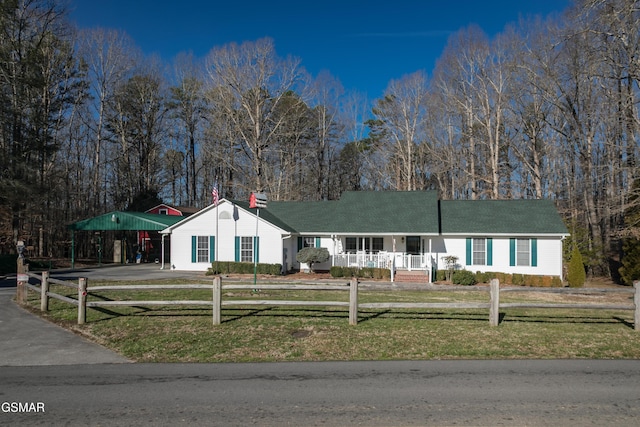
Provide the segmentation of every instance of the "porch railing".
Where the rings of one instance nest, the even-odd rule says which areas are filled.
[[[347,253],[334,255],[332,261],[332,266],[351,267],[365,268],[363,267],[385,268],[390,269],[393,264],[395,258],[395,269],[420,270],[426,270],[430,269],[429,254],[421,254],[417,255],[401,253]]]

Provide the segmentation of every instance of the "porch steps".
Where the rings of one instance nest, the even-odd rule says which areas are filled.
[[[394,281],[396,282],[400,282],[421,283],[429,283],[429,276],[423,271],[411,271],[399,270],[395,272]]]

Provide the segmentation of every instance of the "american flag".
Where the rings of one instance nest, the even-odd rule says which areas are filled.
[[[217,206],[219,199],[219,195],[218,191],[217,184],[213,187],[212,193],[213,203],[214,206]]]

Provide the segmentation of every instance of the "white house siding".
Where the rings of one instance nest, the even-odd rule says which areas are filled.
[[[225,202],[219,205],[217,209],[212,207],[206,209],[180,223],[172,230],[171,239],[171,268],[176,270],[197,271],[205,271],[211,266],[211,262],[192,262],[192,236],[215,236],[217,245],[218,261],[236,261],[236,237],[253,237],[256,233],[256,216],[240,208],[236,208],[236,212],[234,215],[234,207],[231,203]],[[273,225],[260,219],[258,226],[259,242],[259,263],[282,263],[283,251],[283,237],[287,233]],[[218,234],[216,237],[216,210],[218,215]]]
[[[437,257],[439,270],[446,267],[443,257],[452,255],[458,257],[458,267],[474,272],[503,272],[509,274],[514,274],[562,276],[562,241],[560,237],[535,237],[537,244],[537,266],[510,266],[510,237],[492,237],[492,265],[466,265],[467,250],[465,237],[455,236],[443,236],[443,247],[439,247],[440,251],[434,251],[434,258]]]

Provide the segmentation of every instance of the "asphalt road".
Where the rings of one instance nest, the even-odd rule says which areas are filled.
[[[450,425],[497,426],[637,426],[640,414],[640,363],[636,361],[460,361],[231,364],[150,364],[96,365],[0,368],[2,402],[29,402],[39,413],[0,412],[0,425],[93,425],[126,426],[132,425],[295,426],[435,426]]]
[[[452,425],[475,426],[638,426],[640,417],[640,361],[595,360],[343,362],[241,364],[134,364],[108,350],[34,316],[18,307],[10,300],[15,291],[9,280],[0,291],[0,426],[83,426],[87,425],[122,426],[138,425],[279,426],[435,426]],[[71,281],[80,276],[130,279],[148,268],[149,274],[168,275],[176,272],[160,271],[150,265],[65,273]]]

